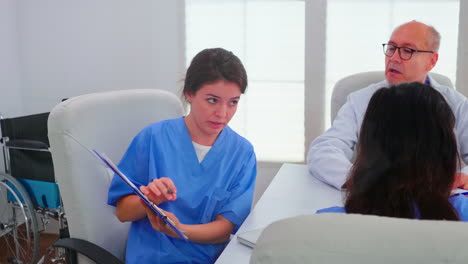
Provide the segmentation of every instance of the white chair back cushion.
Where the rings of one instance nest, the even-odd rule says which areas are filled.
[[[280,263],[351,264],[363,264],[428,263],[467,263],[468,257],[468,250],[466,250],[466,239],[468,235],[468,222],[446,221],[414,220],[364,215],[330,213],[295,217],[275,222],[268,226],[260,236],[253,251],[250,262],[255,264],[264,263],[272,264]]]
[[[52,110],[48,122],[48,130],[56,179],[59,185],[71,237],[83,239],[99,245],[123,260],[129,224],[119,222],[115,215],[115,208],[106,204],[108,190],[112,175],[88,149],[95,149],[106,154],[115,162],[119,162],[133,137],[142,129],[149,124],[165,119],[174,118],[183,115],[183,108],[179,99],[173,94],[166,91],[151,89],[136,89],[88,94],[69,99],[59,104]]]
[[[339,80],[335,85],[333,89],[331,101],[331,122],[333,122],[338,112],[341,107],[346,101],[348,95],[353,92],[366,87],[372,84],[377,83],[385,79],[384,71],[369,71],[350,75]],[[449,78],[443,75],[436,73],[428,73],[437,83],[453,88],[453,85]]]

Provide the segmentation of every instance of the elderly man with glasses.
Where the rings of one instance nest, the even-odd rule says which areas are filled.
[[[435,66],[438,60],[438,51],[440,43],[440,34],[432,27],[417,21],[412,21],[396,27],[387,43],[383,44],[383,49],[385,56],[385,80],[350,94],[346,102],[339,111],[333,123],[332,127],[312,142],[309,149],[307,160],[310,173],[315,177],[341,190],[346,179],[348,172],[352,165],[353,153],[355,149],[364,115],[369,101],[374,92],[381,88],[405,82],[420,82],[431,86],[438,91],[445,97],[456,117],[455,131],[459,145],[460,155],[464,162],[468,165],[468,100],[461,94],[454,89],[439,84],[427,74]],[[454,187],[462,187],[468,190],[468,167],[465,167],[459,175],[458,179]]]

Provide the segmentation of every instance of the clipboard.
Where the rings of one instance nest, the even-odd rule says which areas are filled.
[[[147,196],[142,193],[127,176],[122,173],[118,168],[105,154],[101,154],[96,151],[93,148],[93,152],[98,156],[100,160],[116,174],[132,189],[134,193],[138,196],[160,217],[165,221],[165,223],[169,225],[183,240],[188,241],[188,238],[180,229],[176,228],[174,222],[170,219],[167,216],[161,209],[147,198]]]
[[[453,189],[451,192],[451,196],[460,195],[468,195],[468,191],[467,189],[459,188],[455,188],[457,189]]]

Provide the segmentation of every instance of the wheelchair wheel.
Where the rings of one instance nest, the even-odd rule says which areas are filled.
[[[37,259],[39,251],[39,237],[37,220],[33,205],[28,195],[20,183],[10,175],[6,174],[0,174],[0,253],[0,263],[21,263],[25,264],[34,263]]]

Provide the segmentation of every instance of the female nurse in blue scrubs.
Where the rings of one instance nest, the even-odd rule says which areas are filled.
[[[247,74],[241,62],[233,53],[220,48],[203,50],[194,57],[187,71],[184,85],[183,94],[190,106],[190,112],[187,116],[155,123],[144,128],[132,141],[121,161],[119,167],[148,197],[166,212],[168,216],[188,238],[190,243],[181,239],[136,196],[132,192],[118,177],[114,177],[108,195],[108,203],[115,206],[118,219],[123,222],[132,221],[127,245],[126,256],[126,263],[213,263],[226,245],[232,233],[236,232],[250,211],[253,197],[256,173],[256,158],[252,145],[227,125],[237,110],[237,105],[247,86]]]
[[[451,192],[459,175],[460,161],[458,146],[454,132],[455,117],[449,105],[441,94],[429,86],[419,83],[405,83],[388,88],[380,88],[371,98],[361,127],[355,160],[345,185],[345,207],[335,207],[319,210],[318,213],[333,212],[367,214],[392,217],[440,220],[455,220],[468,221],[468,198],[461,194],[452,195]]]

